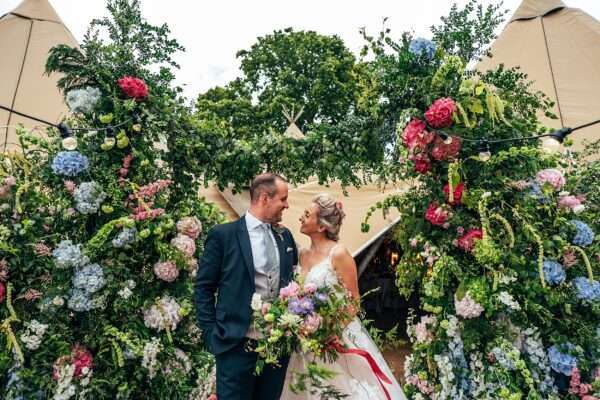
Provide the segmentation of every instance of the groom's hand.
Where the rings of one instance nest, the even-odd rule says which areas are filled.
[[[218,227],[212,228],[209,232],[206,241],[203,255],[199,263],[195,284],[195,299],[198,324],[203,332],[203,337],[205,344],[209,350],[211,346],[210,339],[216,321],[215,300],[215,294],[218,288],[218,285],[223,256],[223,247]]]

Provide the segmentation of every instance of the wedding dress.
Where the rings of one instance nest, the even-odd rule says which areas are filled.
[[[327,382],[350,399],[355,400],[384,400],[388,398],[380,385],[383,384],[389,395],[389,399],[396,400],[402,400],[406,398],[399,384],[395,379],[390,369],[379,350],[357,316],[346,328],[341,341],[344,346],[351,349],[362,349],[370,353],[379,367],[392,383],[379,382],[371,367],[364,357],[354,354],[341,354],[333,364],[316,359],[318,364],[337,374]],[[293,393],[290,387],[295,372],[303,372],[307,364],[314,359],[311,354],[294,353],[291,357],[281,398],[283,400],[309,400],[322,398],[317,394],[310,394],[310,388],[299,394]],[[338,282],[337,275],[331,263],[332,249],[326,259],[312,267],[304,279],[304,283],[312,283],[319,287],[336,285]]]

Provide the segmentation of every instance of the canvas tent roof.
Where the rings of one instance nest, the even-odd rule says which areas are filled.
[[[391,210],[385,218],[381,212],[374,213],[369,222],[372,229],[367,233],[361,232],[361,224],[369,208],[393,193],[400,193],[404,190],[403,186],[392,187],[382,190],[373,185],[366,186],[359,189],[353,188],[347,188],[348,196],[344,196],[341,187],[338,183],[333,183],[328,187],[322,186],[315,181],[295,187],[290,187],[289,196],[289,209],[284,212],[283,224],[291,230],[296,241],[302,246],[309,246],[309,238],[299,233],[300,226],[299,217],[315,196],[321,193],[328,193],[342,201],[346,216],[340,234],[341,239],[354,257],[366,248],[398,221],[399,217],[397,210]],[[213,186],[200,190],[200,196],[204,196],[207,200],[213,202],[227,215],[230,220],[235,220],[245,213],[249,206],[249,193],[245,192],[234,195],[229,189],[222,192]]]
[[[43,74],[49,50],[55,45],[62,44],[77,46],[77,42],[47,0],[25,0],[14,10],[0,17],[0,77],[0,105],[28,114],[56,124],[68,112],[62,96],[56,86],[58,75],[54,74],[50,76]],[[13,127],[21,123],[29,130],[41,125],[40,123],[0,109],[0,152],[16,147],[15,128],[5,128],[7,126]]]
[[[599,119],[600,115],[600,30],[600,22],[579,9],[569,8],[561,0],[524,0],[502,32],[491,47],[493,58],[484,58],[475,68],[481,71],[494,69],[500,64],[510,67],[520,66],[522,71],[528,74],[530,79],[534,81],[533,87],[543,92],[556,102],[554,112],[560,119],[554,120],[542,117],[542,122],[551,128],[572,127]],[[600,124],[576,132],[572,137],[578,148],[583,139],[596,140],[600,138]]]

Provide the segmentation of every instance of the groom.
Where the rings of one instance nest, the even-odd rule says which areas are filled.
[[[252,326],[251,299],[254,293],[260,294],[263,301],[270,301],[278,297],[279,289],[292,281],[293,266],[297,264],[298,252],[291,233],[286,229],[276,230],[272,227],[282,221],[282,212],[288,208],[288,184],[280,175],[266,173],[255,177],[250,188],[251,205],[246,214],[237,221],[216,226],[208,232],[203,256],[200,262],[195,283],[195,295],[198,323],[202,330],[205,346],[215,355],[217,374],[217,396],[219,400],[278,400],[282,391],[289,357],[280,361],[280,367],[267,365],[259,377],[254,374],[258,354],[247,349],[255,347],[259,334]]]

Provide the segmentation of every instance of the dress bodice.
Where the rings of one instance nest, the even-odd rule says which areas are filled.
[[[304,284],[310,283],[318,287],[333,286],[338,284],[338,280],[336,272],[332,264],[331,260],[333,251],[336,246],[334,246],[330,251],[327,257],[322,261],[313,266],[306,274],[304,278]]]

